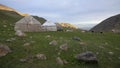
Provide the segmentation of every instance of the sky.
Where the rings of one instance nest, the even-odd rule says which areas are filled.
[[[40,17],[43,17],[50,21],[59,22],[63,22],[75,24],[97,24],[104,20],[105,19],[109,17],[120,13],[120,0],[0,0],[0,4],[6,5],[15,9],[21,12],[26,13],[33,15],[36,15]]]

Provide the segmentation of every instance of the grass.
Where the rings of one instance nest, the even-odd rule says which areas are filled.
[[[11,48],[12,52],[7,55],[3,57],[0,57],[0,68],[119,68],[120,62],[120,34],[110,33],[104,33],[102,34],[98,33],[94,33],[88,32],[82,33],[81,31],[65,32],[46,32],[26,33],[27,36],[23,38],[22,38],[15,36],[14,27],[15,22],[22,18],[22,17],[12,12],[8,13],[9,12],[0,11],[0,44],[4,44],[9,46]],[[74,57],[75,55],[87,51],[91,51],[96,54],[99,62],[97,63],[99,64],[86,64],[83,62],[78,62]],[[47,56],[47,60],[39,60],[35,58],[31,59],[27,62],[23,63],[19,61],[22,58],[30,57],[28,56],[39,54],[37,53],[42,53],[46,55]],[[69,47],[68,51],[64,52],[63,50],[60,55],[58,55],[59,50],[60,52],[59,46],[65,43],[66,43],[67,43]],[[68,62],[68,64],[64,65],[60,65],[56,63],[56,58],[59,56],[63,59],[67,60]],[[80,37],[82,42],[86,43],[86,45],[81,45],[79,41],[72,40],[71,38],[73,37],[76,36]],[[55,46],[53,46],[49,45],[49,41],[50,42],[53,40],[57,40],[58,44]],[[28,42],[35,42],[28,46],[23,46],[23,45]],[[8,39],[10,39],[11,38],[15,38],[16,40],[9,42],[5,41]],[[109,52],[113,52],[115,54],[111,55],[109,54]],[[45,37],[48,35],[52,36],[49,38]],[[4,25],[7,25],[7,27],[4,27]]]
[[[6,44],[12,49],[12,53],[11,53],[4,57],[1,57],[0,63],[1,67],[2,68],[30,68],[39,68],[37,67],[46,68],[119,68],[120,62],[120,58],[119,60],[120,54],[120,45],[119,39],[120,41],[120,36],[119,34],[107,33],[102,34],[98,33],[92,33],[86,32],[88,33],[83,33],[76,31],[74,32],[49,32],[31,33],[25,33],[28,35],[24,38],[20,38],[16,36],[15,37],[13,33],[12,35],[13,36],[8,37],[2,41],[2,44]],[[96,53],[100,53],[98,54],[97,55],[97,59],[98,57],[99,63],[97,64],[87,64],[80,62],[77,61],[74,57],[75,55],[79,53],[85,52],[87,51],[91,51],[96,54]],[[69,47],[68,51],[65,51],[67,52],[62,51],[60,56],[62,59],[66,59],[69,63],[65,65],[60,65],[56,63],[56,57],[58,57],[59,47],[59,46],[64,43],[68,43]],[[47,60],[42,60],[32,59],[28,62],[24,63],[20,62],[19,59],[24,58],[30,55],[35,55],[39,53],[42,53],[46,55],[47,56]],[[80,37],[82,41],[86,43],[86,45],[82,45],[78,44],[81,42],[70,39],[73,37],[76,36]],[[57,40],[58,41],[58,45],[56,46],[51,46],[50,47],[49,42],[53,40]],[[35,41],[35,43],[33,43],[29,46],[26,47],[22,45],[27,42],[29,42],[31,41]],[[12,37],[16,38],[16,40],[11,42],[5,42],[6,39],[10,38]],[[46,38],[47,34],[48,35],[52,36],[50,38]],[[113,52],[115,54],[111,55],[109,54],[109,52]],[[3,35],[2,35],[0,36],[5,36]],[[32,37],[32,38],[29,37],[33,36]],[[10,32],[12,33],[14,32]]]

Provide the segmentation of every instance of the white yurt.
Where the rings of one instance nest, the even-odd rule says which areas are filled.
[[[31,16],[27,16],[23,18],[17,22],[16,23],[14,29],[15,31],[20,30],[24,32],[38,32],[43,31],[42,28],[41,23],[33,17]]]
[[[46,21],[42,26],[44,31],[57,31],[57,27],[55,23],[50,21]]]

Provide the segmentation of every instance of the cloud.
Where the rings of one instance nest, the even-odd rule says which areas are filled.
[[[78,23],[98,23],[103,20],[109,17],[110,16],[117,14],[120,12],[120,7],[119,9],[120,4],[120,0],[1,0],[0,3],[7,5],[16,9],[19,11],[32,14],[35,15],[41,16],[47,18],[49,20],[61,22],[64,21],[62,22]]]

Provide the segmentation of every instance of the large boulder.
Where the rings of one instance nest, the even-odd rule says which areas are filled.
[[[11,50],[8,46],[0,44],[0,57],[5,56],[9,53],[11,52]]]
[[[91,52],[88,51],[88,52],[81,53],[76,55],[75,58],[80,61],[93,63],[97,63],[98,61],[98,60],[95,54]]]

